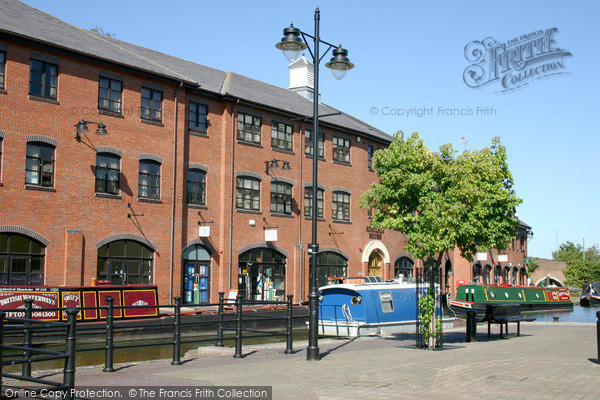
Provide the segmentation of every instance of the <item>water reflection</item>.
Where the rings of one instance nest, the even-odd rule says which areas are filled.
[[[527,313],[527,316],[535,317],[539,321],[545,321],[552,322],[556,319],[553,317],[558,317],[558,322],[588,322],[593,323],[597,322],[596,312],[600,311],[600,307],[584,307],[576,305],[573,310],[567,311],[559,311]]]

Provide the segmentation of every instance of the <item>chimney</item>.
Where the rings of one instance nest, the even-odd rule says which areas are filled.
[[[312,101],[314,100],[314,64],[310,61],[303,55],[303,56],[296,60],[287,67],[290,69],[290,84],[289,89]],[[319,104],[321,99],[319,95]]]

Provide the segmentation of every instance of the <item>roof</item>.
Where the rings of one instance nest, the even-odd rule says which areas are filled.
[[[0,33],[20,37],[40,43],[112,63],[185,83],[201,90],[223,96],[232,96],[258,105],[304,117],[312,117],[313,103],[302,96],[283,88],[262,82],[234,73],[228,73],[147,48],[92,32],[69,24],[55,17],[15,0],[0,0]],[[388,142],[392,140],[391,136],[345,113],[323,118],[323,122],[354,131]],[[321,103],[319,114],[335,113],[340,111]]]
[[[533,228],[521,220],[519,218],[518,221],[519,226],[527,230],[531,230]]]

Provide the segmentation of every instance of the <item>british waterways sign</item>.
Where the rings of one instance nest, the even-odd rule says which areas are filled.
[[[466,59],[473,63],[467,67],[463,74],[463,81],[472,88],[478,88],[488,85],[500,85],[498,92],[506,92],[529,84],[538,79],[567,73],[564,60],[565,56],[573,56],[570,52],[558,47],[554,37],[558,29],[551,28],[522,35],[508,41],[501,43],[490,37],[480,41],[473,41],[465,46],[464,54]]]

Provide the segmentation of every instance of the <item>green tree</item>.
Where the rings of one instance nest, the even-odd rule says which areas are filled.
[[[513,214],[514,208],[523,201],[517,197],[513,189],[513,179],[508,167],[506,150],[498,138],[494,138],[490,147],[458,154],[450,144],[442,145],[437,153],[427,149],[417,132],[406,138],[402,132],[398,132],[390,146],[375,153],[374,166],[380,181],[371,185],[370,189],[363,194],[359,202],[361,207],[375,209],[372,221],[372,226],[387,229],[397,229],[408,237],[407,251],[439,268],[444,253],[457,246],[462,256],[471,262],[476,251],[486,251],[491,248],[503,249],[516,234],[517,221]]]
[[[581,286],[590,281],[600,281],[600,250],[596,244],[585,250],[585,253],[582,245],[568,241],[563,243],[559,246],[558,250],[553,252],[552,256],[554,260],[566,262],[566,267],[562,270],[566,278],[565,283],[575,286]]]

